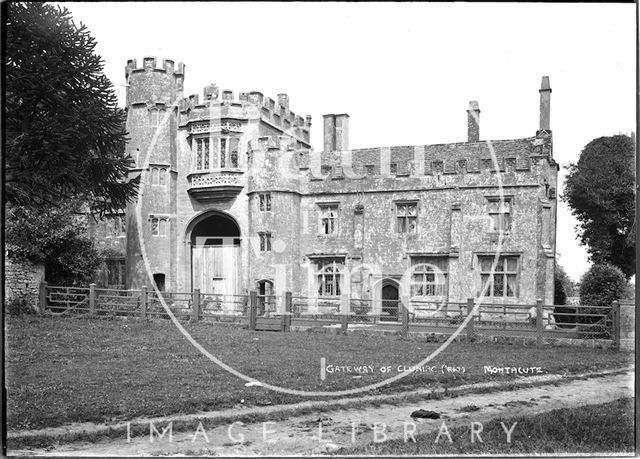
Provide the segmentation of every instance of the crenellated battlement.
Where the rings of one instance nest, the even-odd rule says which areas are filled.
[[[138,67],[137,63],[137,59],[129,59],[125,68],[125,76],[129,77],[130,74],[145,72],[162,72],[168,74],[173,74],[177,76],[184,76],[184,65],[181,61],[176,65],[174,60],[170,59],[162,59],[162,65],[158,67],[158,58],[149,56],[142,59],[142,67]]]
[[[297,137],[308,143],[310,139],[311,116],[308,115],[304,118],[289,109],[289,99],[287,94],[278,94],[278,101],[264,95],[258,91],[245,91],[237,93],[239,98],[235,99],[233,90],[227,89],[220,90],[216,84],[210,84],[203,89],[203,101],[201,102],[198,94],[193,94],[181,100],[179,104],[180,114],[187,114],[185,120],[200,119],[207,116],[222,116],[226,112],[229,116],[259,118],[263,121],[281,130]]]
[[[552,168],[558,167],[551,154],[551,137],[535,137],[520,139],[475,143],[466,143],[388,147],[351,150],[343,152],[313,152],[307,149],[294,149],[295,144],[286,135],[277,137],[263,137],[250,141],[248,147],[251,153],[261,153],[255,158],[265,158],[265,154],[285,157],[285,153],[295,150],[295,167],[300,171],[316,170],[308,176],[313,180],[332,180],[336,179],[357,180],[382,177],[391,178],[414,178],[424,176],[439,176],[494,173],[515,174],[539,173],[540,169],[545,163]]]

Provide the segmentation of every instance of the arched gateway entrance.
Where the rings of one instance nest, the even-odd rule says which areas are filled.
[[[241,292],[241,274],[240,230],[235,220],[224,214],[214,213],[197,222],[191,232],[191,267],[192,287],[206,294],[214,294],[235,295]]]

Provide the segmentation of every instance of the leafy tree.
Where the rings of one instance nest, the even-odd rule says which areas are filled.
[[[6,220],[5,237],[6,247],[11,258],[15,260],[25,259],[44,264],[46,281],[58,285],[87,285],[93,278],[102,261],[101,253],[95,248],[93,241],[86,235],[87,220],[85,215],[73,212],[73,207],[55,208],[45,211],[40,208],[29,208],[21,206],[15,206],[10,209]]]
[[[571,280],[562,266],[556,263],[554,281],[555,288],[554,291],[554,305],[565,305],[568,296],[572,296],[574,291],[573,281]]]
[[[627,278],[635,274],[635,136],[616,135],[609,137],[601,137],[592,141],[583,149],[577,164],[570,164],[562,198],[569,204],[573,214],[579,221],[581,243],[587,246],[590,259],[595,264],[608,263],[619,267]]]
[[[84,197],[91,205],[90,210],[101,215],[112,210],[124,208],[136,195],[140,179],[126,180],[127,172],[133,161],[125,152],[126,136],[124,111],[117,107],[117,100],[111,83],[103,73],[102,57],[94,53],[96,43],[84,25],[76,26],[67,9],[41,3],[7,3],[5,7],[6,26],[5,131],[5,198],[8,205],[43,206],[58,205],[67,198]]]
[[[579,293],[581,304],[591,306],[611,306],[614,300],[618,300],[625,295],[627,287],[627,281],[624,275],[620,269],[612,265],[604,264],[595,264],[583,276],[580,283]]]

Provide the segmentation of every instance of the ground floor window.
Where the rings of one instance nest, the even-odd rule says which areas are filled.
[[[340,258],[323,258],[315,260],[316,273],[317,291],[319,296],[339,296],[341,293],[341,284],[342,276],[341,272],[344,266],[344,259]]]
[[[448,257],[411,257],[411,263],[413,268],[413,272],[411,282],[411,297],[422,296],[432,297],[435,296],[444,296],[447,294],[448,278]]]
[[[518,268],[519,256],[515,255],[508,255],[496,257],[492,255],[487,256],[479,256],[480,274],[480,278],[481,282],[480,291],[486,291],[485,295],[491,297],[518,297]],[[495,261],[495,268],[492,273],[492,267]]]

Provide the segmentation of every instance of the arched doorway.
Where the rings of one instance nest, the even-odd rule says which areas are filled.
[[[238,295],[241,290],[241,269],[240,230],[235,220],[227,215],[216,213],[204,218],[196,223],[191,232],[191,267],[192,285],[194,289],[198,289],[205,294]],[[224,299],[229,302],[233,299]]]
[[[399,293],[397,284],[393,281],[384,281],[382,285],[381,294],[382,304],[380,321],[398,321],[399,311]]]

